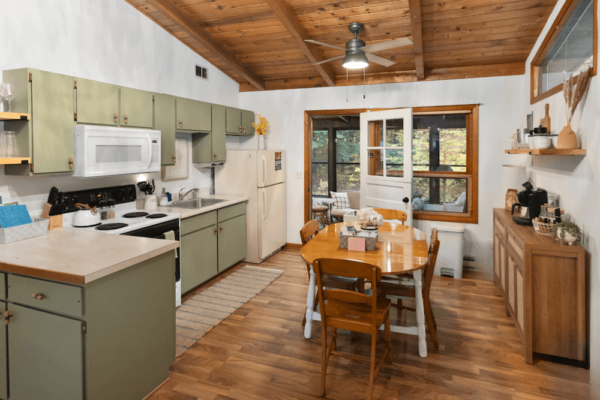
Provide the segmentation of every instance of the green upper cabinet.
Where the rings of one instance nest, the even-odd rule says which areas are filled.
[[[93,124],[117,126],[119,122],[119,87],[114,85],[80,78],[75,78],[76,86],[76,106],[77,122],[83,124]]]
[[[242,119],[241,110],[236,108],[228,107],[226,109],[226,130],[227,134],[240,135],[242,130]]]
[[[250,136],[254,135],[255,131],[255,129],[252,124],[255,122],[255,113],[251,111],[242,110],[241,112],[242,126],[242,135]]]
[[[194,163],[202,163],[225,162],[226,158],[226,142],[225,119],[225,107],[220,105],[212,105],[212,129],[211,133],[201,133],[193,135],[193,148],[192,158]]]
[[[29,122],[21,121],[5,121],[5,130],[16,132],[19,157],[31,157],[33,165],[6,165],[5,170],[6,175],[17,175],[26,176],[67,172],[72,172],[70,162],[74,157],[74,120],[73,77],[31,69],[4,70],[3,77],[5,83],[13,84],[16,88],[17,96],[12,103],[13,112],[28,113],[32,116]]]
[[[153,93],[129,88],[122,87],[120,90],[121,92],[121,101],[120,124],[125,127],[147,128],[151,129],[153,126]]]
[[[154,130],[161,130],[161,165],[174,165],[176,157],[175,144],[176,131],[175,126],[175,99],[173,96],[162,94],[154,94]]]
[[[181,98],[176,98],[176,130],[180,131],[195,132],[210,132],[212,127],[211,108],[211,104],[194,100]]]

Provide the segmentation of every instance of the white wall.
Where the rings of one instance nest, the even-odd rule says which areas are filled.
[[[583,245],[591,255],[590,276],[590,326],[591,381],[593,398],[600,398],[600,276],[599,272],[600,220],[598,209],[600,194],[600,160],[597,156],[600,151],[600,119],[598,113],[600,106],[600,76],[592,77],[590,89],[573,117],[572,128],[578,135],[581,147],[587,149],[587,157],[554,156],[534,157],[534,166],[529,170],[537,185],[560,195],[561,206],[571,215],[571,220],[579,225],[583,232]],[[559,11],[564,4],[564,0],[559,0],[527,62],[527,73],[520,94],[524,107],[519,116],[524,120],[526,113],[534,112],[534,122],[540,120],[545,113],[544,108],[546,103],[550,104],[551,127],[552,133],[558,133],[566,124],[566,107],[562,92],[555,95],[534,105],[530,105],[529,79],[530,75],[530,63]]]
[[[304,110],[310,110],[436,106],[480,103],[479,141],[479,224],[467,224],[466,239],[466,254],[491,260],[489,255],[492,237],[492,207],[503,207],[506,188],[501,187],[499,179],[502,173],[502,164],[510,162],[503,152],[510,144],[510,133],[519,127],[515,122],[515,115],[522,115],[525,123],[525,116],[520,106],[523,76],[480,78],[476,79],[390,84],[348,87],[348,101],[346,101],[346,87],[240,93],[240,107],[254,107],[270,121],[271,129],[266,138],[267,149],[284,148],[287,152],[287,242],[300,243],[298,233],[303,224],[304,181],[295,175],[304,171]],[[430,223],[419,221],[418,227],[428,230]],[[257,145],[248,141],[247,146],[252,147]]]
[[[239,85],[163,29],[123,0],[66,0],[56,1],[22,0],[3,0],[0,4],[0,70],[28,67],[140,89],[164,93],[236,107],[239,99]],[[27,205],[31,212],[39,210],[51,187],[56,186],[63,191],[135,183],[139,177],[134,175],[114,178],[84,180],[65,175],[35,178],[15,178],[4,175],[4,167],[0,165],[0,194],[5,201],[18,200]],[[160,191],[163,186],[174,193],[181,187],[210,187],[210,174],[208,169],[198,169],[191,165],[189,180],[159,183],[160,173],[147,177],[156,179]],[[209,67],[209,81],[202,80],[195,77],[195,64]],[[237,137],[227,141],[230,147],[238,147]]]

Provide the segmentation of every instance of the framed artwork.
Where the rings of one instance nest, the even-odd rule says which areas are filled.
[[[174,166],[166,166],[162,167],[161,172],[162,181],[186,180],[189,176],[189,142],[191,141],[187,138],[182,138],[176,137],[176,161]]]

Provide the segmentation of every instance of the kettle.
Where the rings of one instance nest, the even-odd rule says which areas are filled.
[[[79,210],[76,212],[72,223],[74,227],[91,227],[96,226],[101,224],[100,214],[94,206],[93,208],[86,204],[76,203],[75,205]]]
[[[548,194],[546,190],[539,188],[535,188],[530,178],[529,180],[524,183],[525,190],[518,193],[518,203],[514,203],[512,207],[511,215],[514,214],[515,207],[519,207],[520,210],[523,206],[527,208],[527,216],[517,216],[519,215],[511,216],[514,222],[520,225],[526,225],[530,226],[533,225],[532,220],[539,216],[542,206],[548,202]]]

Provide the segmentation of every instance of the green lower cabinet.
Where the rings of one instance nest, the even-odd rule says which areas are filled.
[[[246,257],[246,215],[244,214],[220,223],[219,224],[218,257],[218,267],[219,273],[232,266]]]
[[[8,326],[3,323],[1,328],[0,326],[0,399],[6,400],[8,397],[8,384],[7,361],[7,332]],[[0,310],[3,314],[6,310],[6,303],[0,301]]]
[[[176,155],[175,145],[176,141],[175,114],[175,100],[174,96],[162,94],[154,94],[154,130],[161,130],[161,165],[175,165]]]
[[[218,274],[217,263],[217,239],[216,224],[185,235],[181,236],[181,275],[182,293],[185,293]]]
[[[8,329],[9,376],[10,400],[30,400],[34,399],[55,400],[80,400],[84,398],[83,353],[84,322],[8,303],[8,311],[12,315]]]
[[[123,87],[121,89],[121,99],[120,124],[125,127],[146,128],[151,129],[153,126],[153,93],[140,90]]]
[[[76,104],[77,122],[81,124],[94,124],[116,126],[119,124],[119,87],[111,84],[84,79],[76,78],[74,80],[77,86],[76,93]]]

